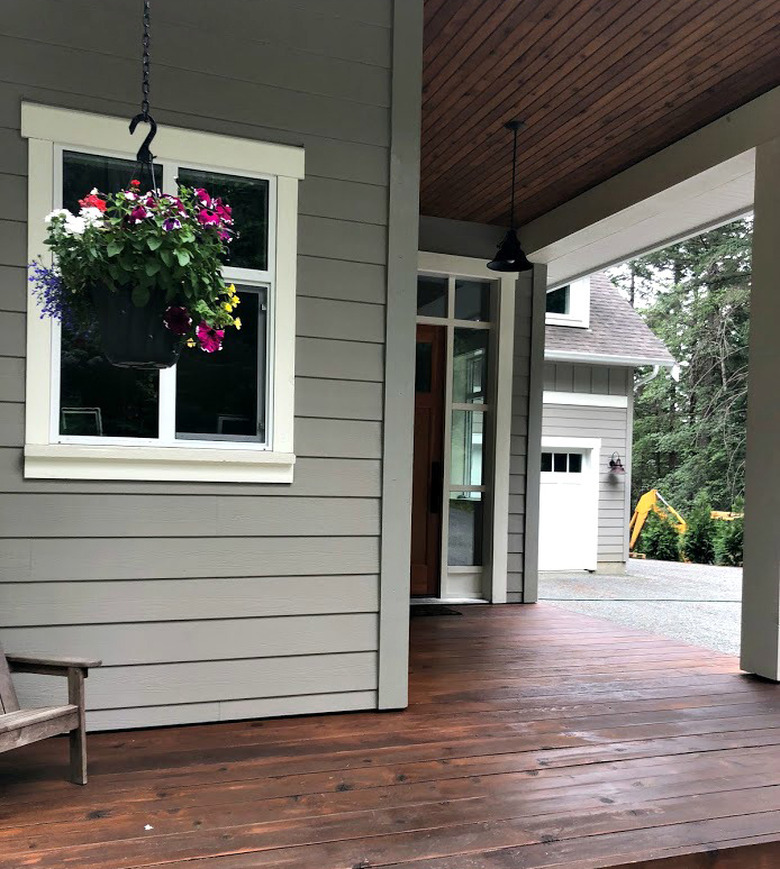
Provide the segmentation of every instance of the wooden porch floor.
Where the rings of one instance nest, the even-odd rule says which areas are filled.
[[[534,607],[462,607],[463,615],[413,619],[411,705],[407,712],[350,714],[91,735],[91,783],[84,789],[64,782],[66,743],[56,739],[0,756],[0,867],[166,867],[170,869],[240,869],[260,867],[351,868],[395,865],[442,869],[640,866],[645,868],[780,867],[780,688],[739,674],[734,659],[540,604]]]

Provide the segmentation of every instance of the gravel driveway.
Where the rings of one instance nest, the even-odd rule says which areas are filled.
[[[541,574],[539,597],[567,609],[682,640],[699,646],[737,655],[739,650],[742,569],[736,568],[631,559],[625,576],[578,573]]]

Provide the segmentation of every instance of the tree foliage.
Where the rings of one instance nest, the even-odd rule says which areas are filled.
[[[650,559],[669,561],[680,561],[680,534],[668,517],[652,512],[647,517],[640,539],[640,550]]]
[[[687,530],[682,541],[682,550],[686,560],[701,564],[714,564],[715,556],[716,524],[711,515],[711,507],[703,493],[699,493],[690,510],[687,520]]]
[[[635,413],[632,496],[634,503],[643,492],[655,487],[685,515],[699,493],[717,510],[729,510],[744,494],[744,472],[747,396],[747,373],[752,221],[740,220],[638,259],[610,273],[614,281],[626,291],[638,311],[680,364],[679,382],[666,370],[637,391]]]

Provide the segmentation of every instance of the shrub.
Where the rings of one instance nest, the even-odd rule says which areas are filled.
[[[721,565],[742,567],[743,561],[743,548],[744,518],[740,517],[732,520],[718,522],[718,534],[715,541],[716,561]],[[744,504],[740,501],[733,506],[733,512],[740,513],[744,511]]]
[[[650,512],[640,538],[640,549],[648,558],[667,561],[679,561],[680,557],[679,546],[679,533],[669,519],[661,516],[654,512]]]
[[[715,543],[717,532],[716,523],[711,516],[711,507],[704,493],[700,493],[695,500],[687,521],[688,527],[682,542],[682,549],[686,560],[696,563],[705,564],[713,564],[715,560]]]

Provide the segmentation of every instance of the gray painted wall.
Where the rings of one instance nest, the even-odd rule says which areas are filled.
[[[551,391],[628,396],[628,408],[600,407],[544,404],[543,413],[543,437],[601,438],[599,466],[598,562],[601,569],[614,570],[625,564],[628,556],[627,548],[629,512],[630,473],[619,476],[609,473],[608,463],[613,451],[619,453],[626,468],[630,470],[633,379],[633,368],[546,362],[544,368],[544,390]]]
[[[102,656],[106,666],[88,679],[89,725],[105,728],[371,707],[377,704],[380,518],[393,0],[279,0],[196,0],[169,0],[153,9],[152,109],[159,123],[305,146],[307,177],[301,185],[295,445],[298,461],[292,486],[35,481],[22,478],[26,285],[26,144],[19,133],[21,99],[130,118],[139,109],[139,6],[122,0],[24,0],[4,16],[0,55],[0,329],[0,631],[6,648]],[[30,677],[20,681],[23,700],[49,704],[57,686]],[[113,55],[95,49],[109,43]]]

